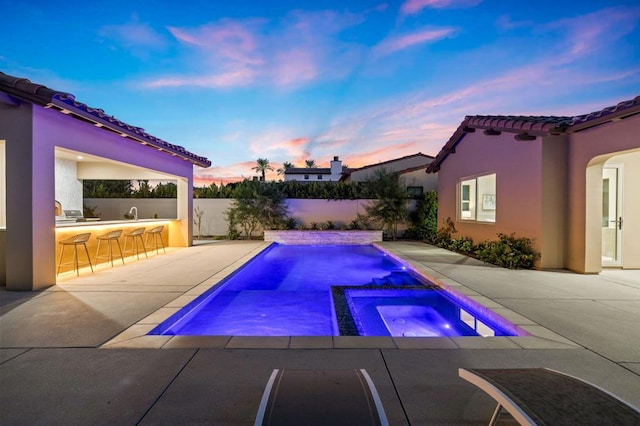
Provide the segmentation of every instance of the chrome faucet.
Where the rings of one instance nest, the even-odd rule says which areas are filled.
[[[133,214],[134,216],[134,220],[138,220],[138,214],[137,207],[133,206],[133,208],[132,206],[129,212],[129,215]]]

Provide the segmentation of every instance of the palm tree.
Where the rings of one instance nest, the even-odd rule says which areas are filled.
[[[251,169],[256,171],[262,174],[262,181],[265,181],[265,175],[267,170],[269,170],[274,171],[273,167],[270,166],[269,161],[268,159],[257,158],[257,165]]]
[[[287,170],[294,167],[294,166],[291,162],[285,161],[282,165],[282,167],[277,170],[278,175],[284,175],[286,171]]]
[[[316,168],[317,166],[315,160],[311,159],[307,159],[309,160],[305,160],[306,169],[307,168]]]

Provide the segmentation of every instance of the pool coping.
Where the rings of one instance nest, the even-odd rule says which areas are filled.
[[[542,326],[493,300],[453,280],[422,264],[416,262],[389,247],[377,243],[373,245],[398,261],[408,265],[422,277],[452,294],[459,294],[479,304],[488,313],[502,317],[530,335],[526,336],[492,337],[407,337],[367,336],[197,336],[146,335],[146,334],[181,309],[200,295],[216,285],[270,246],[272,242],[266,242],[250,253],[240,258],[230,265],[179,296],[129,327],[102,345],[101,348],[109,349],[136,348],[174,349],[199,348],[222,349],[477,349],[582,349],[583,347]]]

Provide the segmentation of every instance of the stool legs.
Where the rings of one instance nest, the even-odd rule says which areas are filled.
[[[162,248],[164,253],[166,253],[165,247],[163,241],[162,236],[160,233],[156,232],[149,232],[146,237],[147,243],[147,247],[148,245],[151,249],[155,248],[158,255],[159,250],[160,246]],[[151,235],[152,239],[153,247],[150,246],[148,240]],[[160,241],[160,244],[158,244],[158,237]]]
[[[63,264],[62,262],[64,254],[65,248],[68,245],[73,245],[74,249],[74,256],[73,265],[76,272],[77,276],[79,276],[79,268],[78,249],[78,245],[82,245],[85,251],[88,263],[90,266],[92,274],[93,270],[92,264],[86,244],[83,242],[77,242],[79,243],[67,244],[62,244],[62,247],[58,264],[56,275],[60,274],[60,269]]]
[[[124,251],[127,252],[127,242],[130,236],[133,240],[132,242],[133,248],[132,246],[131,251],[135,251],[135,253],[138,259],[140,259],[139,256],[139,249],[137,239],[138,237],[142,245],[144,254],[148,258],[145,245],[143,240],[142,235],[137,234],[135,235],[125,235],[125,244]]]
[[[118,251],[119,251],[122,263],[124,264],[123,252],[121,247],[119,243],[119,238],[98,238],[98,241],[95,258],[97,263],[99,257],[107,257],[110,262],[113,268],[113,242],[115,241],[117,245]],[[106,240],[108,245],[108,255],[100,255],[100,248],[102,240]]]

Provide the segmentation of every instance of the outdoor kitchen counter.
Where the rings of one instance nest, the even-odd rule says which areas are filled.
[[[124,234],[119,238],[121,249],[125,250],[125,234],[143,226],[147,231],[157,226],[163,225],[162,238],[165,246],[169,246],[169,236],[172,228],[179,225],[181,221],[176,219],[142,219],[136,220],[97,221],[56,223],[56,262],[59,262],[62,246],[60,241],[82,233],[92,233],[87,243],[87,247],[92,264],[96,266],[97,237],[115,230],[122,230]],[[67,246],[64,251],[63,263],[73,263],[73,246]],[[127,245],[128,253],[124,253],[125,262],[137,259],[131,251],[132,243],[130,238]],[[114,264],[122,265],[117,247],[114,242],[113,250]],[[82,246],[78,246],[78,255],[79,263],[86,263],[86,256]],[[99,254],[104,255],[108,253],[108,241],[102,241]],[[73,270],[73,265],[69,264],[60,268],[60,275]],[[100,257],[98,264],[109,263],[108,257]],[[147,253],[155,253],[155,249],[147,248]],[[140,260],[144,259],[144,254],[140,252]],[[146,245],[146,238],[144,234],[143,239]]]

